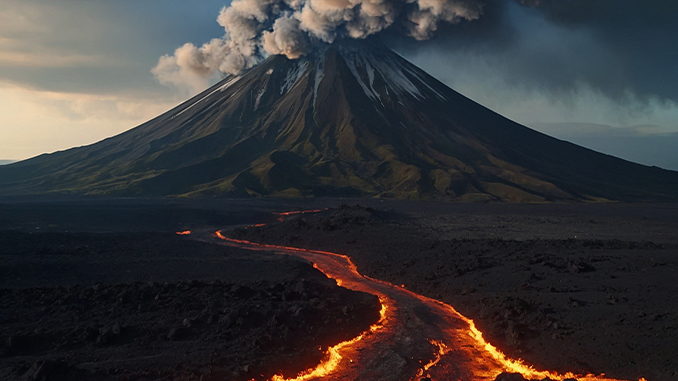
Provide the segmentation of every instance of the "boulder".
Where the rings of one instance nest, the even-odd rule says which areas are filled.
[[[495,379],[495,381],[527,381],[521,374],[517,373],[509,373],[505,372],[498,375]]]

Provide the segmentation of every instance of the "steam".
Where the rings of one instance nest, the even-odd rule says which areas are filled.
[[[187,89],[195,93],[206,86],[209,82],[223,73],[236,74],[257,64],[268,55],[284,55],[291,59],[296,59],[309,53],[317,42],[332,43],[341,38],[363,39],[389,29],[398,30],[418,40],[430,39],[442,23],[457,23],[464,20],[474,20],[480,17],[482,10],[481,0],[234,0],[231,5],[223,8],[216,21],[226,30],[223,37],[214,39],[200,47],[188,43],[175,50],[174,54],[162,56],[152,72],[161,83]]]

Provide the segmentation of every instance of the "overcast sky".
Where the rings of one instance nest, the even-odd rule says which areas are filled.
[[[464,95],[512,119],[543,132],[631,160],[678,170],[678,76],[674,67],[678,66],[678,2],[655,0],[542,0],[537,8],[524,6],[513,0],[488,0],[481,19],[443,28],[433,40],[421,42],[388,34],[383,36],[394,49]],[[20,159],[90,143],[123,132],[163,112],[187,98],[188,94],[159,84],[151,72],[160,57],[189,42],[199,45],[224,34],[216,19],[220,9],[230,1],[128,0],[0,0],[0,159]]]

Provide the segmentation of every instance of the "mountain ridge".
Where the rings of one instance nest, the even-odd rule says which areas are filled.
[[[214,86],[152,120],[122,134],[85,147],[46,155],[0,168],[0,194],[29,193],[67,193],[116,196],[246,197],[251,196],[356,196],[473,201],[509,201],[518,202],[632,200],[672,200],[678,198],[678,173],[631,163],[544,135],[514,122],[462,96],[385,47],[368,42],[351,41],[328,46],[307,57],[295,61],[276,55],[241,76],[228,76]]]

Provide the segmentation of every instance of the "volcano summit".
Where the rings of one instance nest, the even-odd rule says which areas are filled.
[[[670,200],[678,197],[678,172],[639,165],[558,140],[519,125],[462,96],[385,47],[373,41],[344,40],[296,60],[274,56],[240,76],[228,76],[218,84],[155,119],[122,134],[85,147],[40,156],[0,168],[0,194],[26,194],[63,193],[124,196],[354,196],[524,202],[571,200]]]

